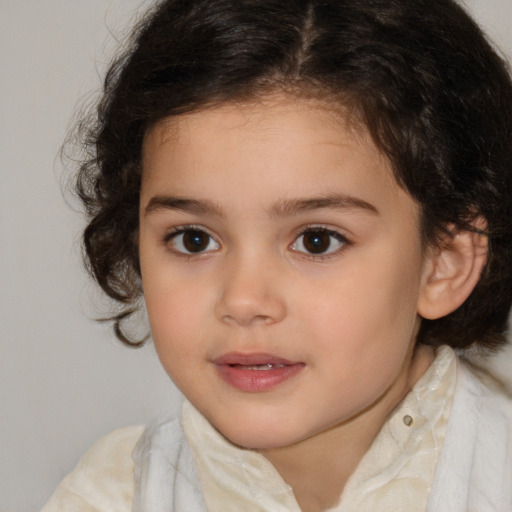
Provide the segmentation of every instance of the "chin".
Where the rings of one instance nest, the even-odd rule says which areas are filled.
[[[276,436],[266,434],[258,435],[258,433],[252,433],[248,436],[246,432],[240,435],[228,436],[223,434],[230,442],[239,447],[245,449],[261,451],[280,448],[287,446],[295,443],[291,442],[287,439],[276,438]]]
[[[301,436],[297,433],[284,430],[282,425],[278,426],[274,425],[270,426],[262,425],[247,425],[239,424],[235,426],[229,425],[224,425],[216,427],[223,436],[232,443],[242,448],[256,450],[266,450],[280,448],[294,444],[308,436]]]

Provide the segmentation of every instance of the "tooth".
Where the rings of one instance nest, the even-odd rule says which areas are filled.
[[[286,365],[279,364],[265,363],[267,364],[256,365],[252,365],[240,366],[243,368],[247,370],[264,371],[266,371],[282,367]]]
[[[271,364],[262,364],[260,365],[251,365],[246,367],[246,369],[251,370],[262,370],[264,371],[269,370],[273,368],[273,365]]]
[[[266,363],[265,364],[253,365],[234,364],[231,366],[246,370],[257,371],[266,371],[275,369],[282,368],[287,365],[282,364]]]

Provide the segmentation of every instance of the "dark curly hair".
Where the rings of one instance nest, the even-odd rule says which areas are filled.
[[[477,344],[493,350],[503,344],[512,295],[512,84],[507,67],[473,20],[453,0],[167,0],[156,4],[137,26],[127,51],[112,64],[104,82],[103,96],[92,118],[82,125],[82,141],[89,153],[80,166],[76,188],[90,218],[83,237],[88,268],[106,293],[125,308],[112,319],[119,338],[132,345],[140,345],[123,334],[122,324],[133,312],[141,293],[137,238],[142,145],[145,133],[159,120],[230,101],[245,101],[279,89],[295,95],[315,95],[354,113],[370,133],[377,146],[391,161],[397,181],[421,205],[423,238],[433,244],[449,225],[471,230],[471,217],[477,214],[486,218],[489,249],[487,265],[471,297],[458,309],[441,320],[423,320],[417,341],[431,345],[448,344],[457,349]]]

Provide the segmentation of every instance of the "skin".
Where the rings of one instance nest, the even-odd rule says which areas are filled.
[[[418,307],[432,267],[429,252],[423,249],[419,226],[419,208],[412,198],[396,183],[389,164],[362,129],[354,126],[316,102],[274,96],[253,104],[228,104],[162,121],[147,134],[144,144],[139,237],[142,281],[154,343],[164,368],[183,393],[226,438],[238,445],[261,451],[292,487],[303,511],[320,511],[337,503],[344,485],[387,418],[429,366],[433,358],[431,349],[414,345],[420,321]],[[296,374],[265,391],[243,391],[222,379],[216,359],[231,352],[269,354],[302,365]],[[190,253],[185,244],[192,228],[201,235],[200,251]],[[321,253],[311,253],[311,240],[321,240]]]

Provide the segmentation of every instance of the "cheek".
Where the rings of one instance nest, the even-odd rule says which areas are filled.
[[[155,349],[162,366],[168,375],[179,388],[183,390],[190,377],[191,370],[196,366],[190,362],[198,363],[205,356],[201,351],[201,345],[197,340],[205,336],[201,331],[204,322],[198,315],[199,306],[196,295],[189,293],[181,293],[177,290],[159,290],[152,288],[145,296],[152,337]]]
[[[367,348],[369,352],[375,352],[375,347],[390,349],[399,344],[407,346],[414,334],[417,317],[416,311],[420,284],[421,262],[418,251],[411,247],[406,251],[400,250],[402,246],[396,245],[381,251],[376,250],[349,258],[341,262],[340,271],[335,279],[326,280],[321,286],[314,286],[304,305],[304,314],[307,314],[313,327],[311,335],[317,333],[318,337],[338,345],[341,350],[359,352]],[[308,303],[318,305],[312,308],[307,308]]]
[[[185,290],[178,287],[157,285],[144,290],[144,294],[150,322],[154,338],[166,337],[171,336],[178,338],[177,334],[180,334],[179,338],[196,331],[200,326],[199,318],[201,309],[201,295],[192,287],[185,287]]]
[[[146,270],[143,266],[142,279],[144,294],[153,341],[158,354],[165,368],[169,373],[169,366],[174,361],[186,359],[191,352],[198,346],[197,340],[204,336],[204,324],[205,296],[193,281],[188,282],[171,275],[167,270],[149,264]]]

